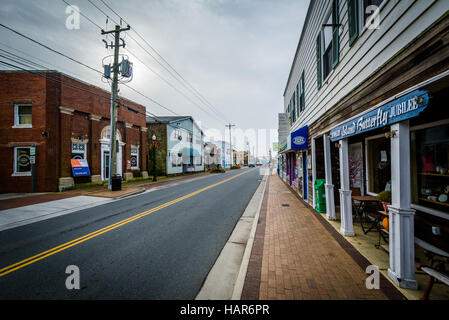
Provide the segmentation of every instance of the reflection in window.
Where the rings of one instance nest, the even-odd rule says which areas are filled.
[[[390,189],[391,179],[391,156],[390,152],[391,148],[390,144],[390,140],[384,137],[379,138],[367,140],[367,151],[368,173],[368,191],[377,194],[382,191]]]

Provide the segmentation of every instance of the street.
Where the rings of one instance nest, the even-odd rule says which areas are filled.
[[[259,184],[261,179],[258,169],[242,169],[204,177],[66,215],[0,232],[0,299],[194,299],[208,273]],[[67,277],[66,268],[70,265],[78,266],[80,275],[80,290],[68,290],[65,285]]]

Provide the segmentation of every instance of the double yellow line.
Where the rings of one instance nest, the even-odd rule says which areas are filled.
[[[96,237],[102,234],[115,229],[119,227],[141,218],[147,215],[155,212],[179,202],[222,184],[234,179],[256,169],[252,169],[236,175],[224,180],[193,192],[184,196],[168,202],[151,209],[135,215],[129,218],[125,219],[106,227],[100,229],[91,233],[60,245],[18,262],[0,269],[0,277],[4,276],[12,272],[62,251]]]

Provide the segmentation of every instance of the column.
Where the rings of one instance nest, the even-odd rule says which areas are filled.
[[[324,134],[323,137],[324,149],[325,171],[325,176],[326,182],[325,186],[326,204],[326,215],[328,220],[336,220],[335,210],[334,191],[334,186],[332,183],[332,172],[331,161],[330,142],[328,134]]]
[[[74,180],[71,173],[71,154],[72,150],[71,133],[71,122],[74,109],[72,109],[60,106],[59,108],[60,112],[60,149],[61,147],[60,156],[60,175],[58,185],[59,192],[60,191],[73,188],[74,184]]]
[[[414,289],[418,289],[418,284],[414,277],[415,272],[414,239],[414,217],[415,211],[410,207],[411,201],[410,157],[410,143],[409,120],[391,125],[391,174],[392,204],[388,206],[389,210],[389,235],[390,267],[388,270],[389,277],[398,285],[403,288]]]
[[[101,121],[101,116],[91,114],[89,115],[90,125],[90,146],[88,154],[90,161],[89,165],[91,173],[91,182],[97,182],[101,181],[101,152],[99,142],[100,137],[99,124],[100,119]]]
[[[340,204],[341,226],[340,230],[343,235],[348,236],[354,236],[352,213],[351,193],[349,180],[348,151],[348,139],[341,139],[340,142],[339,154],[340,158],[340,174],[341,188],[339,189],[340,195]]]
[[[140,160],[139,158],[141,173],[142,177],[146,178],[148,177],[147,164],[147,157],[148,159],[147,150],[147,127],[140,127]]]
[[[315,191],[314,186],[316,178],[316,156],[315,138],[312,138],[311,140],[312,144],[311,148],[312,166],[312,191],[313,189],[312,195],[313,203],[313,207],[314,209],[316,204]]]

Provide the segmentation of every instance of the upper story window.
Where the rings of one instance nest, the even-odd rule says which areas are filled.
[[[305,107],[305,85],[304,74],[304,70],[302,71],[300,82],[299,80],[297,88],[298,92],[298,98],[299,112],[300,112],[304,111]]]
[[[32,106],[30,105],[15,105],[14,112],[14,127],[32,128]]]
[[[192,133],[188,133],[187,136],[187,142],[193,142]]]
[[[317,84],[319,89],[322,85],[322,81],[326,79],[330,73],[339,61],[339,30],[340,32],[339,23],[339,0],[333,0],[331,11],[323,23],[321,30],[318,35],[316,44],[317,56]]]
[[[348,21],[349,35],[350,45],[352,45],[357,38],[361,30],[365,27],[371,29],[377,29],[379,22],[379,9],[381,5],[385,0],[347,0],[348,4]]]

